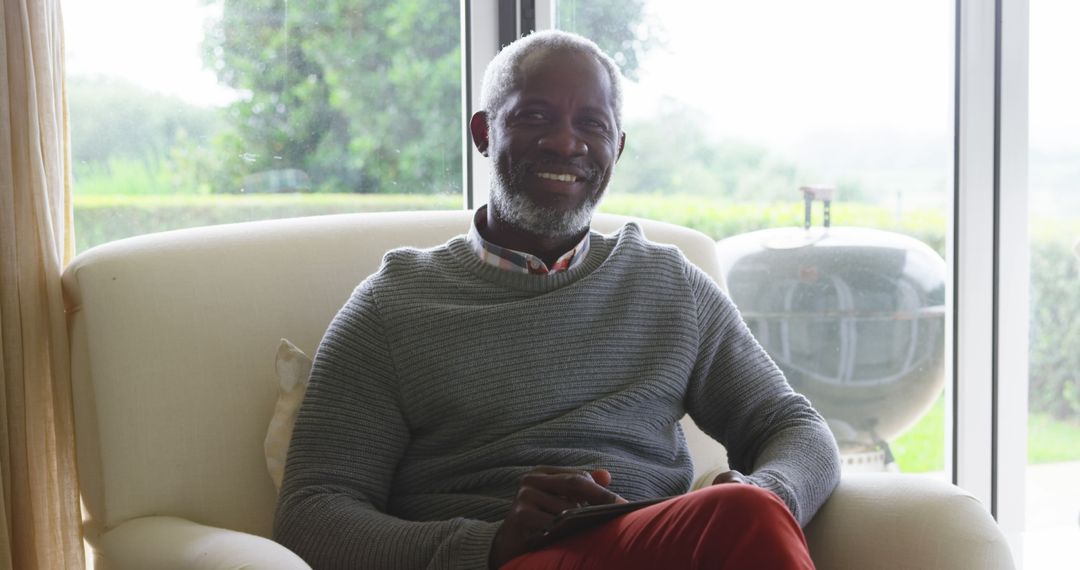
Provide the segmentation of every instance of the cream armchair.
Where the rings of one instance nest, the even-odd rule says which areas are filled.
[[[89,545],[99,568],[307,568],[299,558],[269,539],[276,495],[263,457],[263,441],[277,395],[274,356],[280,338],[286,337],[311,354],[330,320],[357,283],[377,268],[384,251],[401,245],[432,246],[466,230],[470,213],[460,211],[341,215],[228,225],[149,235],[107,244],[79,255],[64,274],[64,291],[69,313],[79,465]],[[928,478],[895,475],[847,476],[806,531],[818,568],[1012,568],[1004,537],[981,505],[960,489]],[[698,265],[721,281],[712,240],[697,232],[659,222],[641,221],[646,234],[653,240],[677,244]],[[699,476],[724,468],[722,448],[686,423]],[[610,232],[626,219],[601,214],[595,227]]]

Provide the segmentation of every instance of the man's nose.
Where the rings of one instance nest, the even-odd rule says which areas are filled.
[[[550,130],[542,135],[537,144],[541,150],[561,156],[571,157],[585,155],[588,151],[588,145],[571,124],[559,123],[552,126]]]

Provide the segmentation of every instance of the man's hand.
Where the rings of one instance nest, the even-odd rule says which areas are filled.
[[[611,474],[605,470],[584,471],[580,469],[553,467],[538,467],[524,476],[507,516],[494,538],[490,556],[490,567],[496,569],[513,558],[530,550],[554,518],[564,510],[586,505],[601,505],[627,501],[606,488],[611,483]]]
[[[734,470],[731,470],[718,474],[714,479],[712,484],[714,485],[731,483],[750,484],[743,474]]]

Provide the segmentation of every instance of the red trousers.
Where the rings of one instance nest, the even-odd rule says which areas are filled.
[[[622,516],[603,525],[518,557],[503,565],[501,570],[567,569],[592,570],[766,569],[813,569],[805,539],[800,527],[782,501],[773,493],[750,485],[730,483],[708,487]]]

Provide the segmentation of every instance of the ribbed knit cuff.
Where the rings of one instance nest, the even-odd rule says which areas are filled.
[[[766,471],[758,471],[753,474],[746,477],[754,485],[772,492],[778,496],[787,506],[801,526],[805,526],[808,521],[801,520],[800,516],[799,507],[795,495],[787,484],[780,478],[773,474]]]
[[[491,547],[495,534],[501,526],[502,522],[493,523],[476,521],[469,521],[466,528],[460,530],[462,534],[458,543],[457,554],[454,558],[455,564],[451,567],[456,570],[488,570]]]

